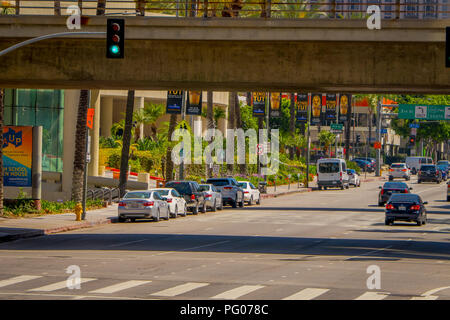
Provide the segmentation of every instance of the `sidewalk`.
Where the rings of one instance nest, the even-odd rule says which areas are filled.
[[[0,243],[23,238],[27,238],[79,229],[86,228],[115,222],[117,217],[117,204],[113,204],[107,208],[92,210],[87,212],[85,221],[75,221],[75,214],[73,213],[47,215],[31,218],[0,218]],[[297,183],[294,183],[289,186],[285,185],[274,187],[267,187],[268,194],[262,194],[262,199],[272,198],[288,194],[310,192],[318,187],[314,179],[310,184],[309,188],[305,188],[301,183],[299,188]],[[366,180],[362,174],[361,178],[361,182],[366,182],[387,179],[384,177],[376,177],[372,174],[368,174]]]

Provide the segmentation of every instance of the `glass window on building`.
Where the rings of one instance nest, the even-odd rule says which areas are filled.
[[[43,156],[42,163],[42,171],[62,172],[63,167],[63,122],[64,100],[64,94],[62,90],[24,89],[5,89],[5,96],[4,125],[43,126],[43,131],[42,152]]]

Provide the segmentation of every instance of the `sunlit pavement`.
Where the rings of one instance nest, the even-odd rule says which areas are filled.
[[[428,223],[420,228],[413,223],[397,223],[392,226],[384,226],[384,207],[377,207],[377,197],[382,180],[363,183],[361,187],[345,190],[333,189],[288,195],[263,201],[262,205],[212,212],[158,222],[146,221],[106,225],[92,228],[0,244],[0,256],[2,267],[0,274],[0,299],[259,299],[450,299],[450,203],[445,202],[447,184],[417,184],[415,176],[409,183],[428,204]],[[68,289],[66,267],[77,265],[81,271],[82,283],[80,289]],[[369,288],[366,283],[372,274],[366,271],[374,266],[380,270],[380,288]]]

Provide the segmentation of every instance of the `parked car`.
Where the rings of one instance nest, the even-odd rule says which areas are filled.
[[[178,215],[187,216],[187,205],[185,200],[181,194],[179,194],[177,190],[172,188],[160,188],[156,189],[149,190],[157,192],[160,195],[162,199],[168,203],[169,207],[170,214],[172,218],[177,218]]]
[[[238,183],[240,187],[244,190],[244,200],[250,205],[254,204],[252,203],[254,202],[259,205],[261,203],[261,199],[260,192],[253,184],[248,181],[239,181]]]
[[[373,164],[370,162],[366,160],[356,159],[352,159],[354,160],[350,160],[360,167],[363,172],[372,172],[375,170]]]
[[[414,156],[412,157],[407,157],[405,161],[405,163],[410,170],[413,175],[416,175],[419,170],[421,165],[424,164],[433,164],[433,160],[431,158],[427,157]]]
[[[426,164],[428,165],[421,165],[418,174],[418,183],[425,182],[436,182],[438,185],[442,180],[442,175],[440,171],[437,167],[437,166],[432,164],[430,165]]]
[[[360,187],[361,184],[359,175],[358,174],[355,169],[347,169],[347,173],[349,177],[349,185],[352,185],[356,187]]]
[[[198,214],[201,207],[201,213],[206,213],[206,205],[205,196],[203,192],[199,190],[199,186],[197,182],[193,181],[171,181],[166,183],[165,187],[169,188],[173,188],[177,190],[179,194],[183,196],[183,197],[186,202],[188,211],[191,211],[194,215]]]
[[[385,182],[384,185],[379,187],[381,189],[378,196],[378,205],[381,206],[385,204],[390,198],[392,194],[401,193],[409,193],[413,189],[406,184],[407,183],[401,182]]]
[[[169,220],[170,216],[169,206],[160,196],[157,192],[146,190],[141,191],[128,191],[118,203],[118,222],[123,222],[127,219],[131,219],[131,221],[135,221],[137,219],[153,218],[155,221],[159,221],[162,216],[167,220]]]
[[[244,192],[242,188],[238,185],[237,181],[233,178],[209,178],[206,182],[215,186],[222,195],[223,205],[228,204],[235,208],[239,205],[239,207],[244,207]]]
[[[222,194],[220,193],[214,185],[210,184],[200,184],[200,186],[199,190],[204,192],[205,193],[205,197],[207,208],[214,212],[218,209],[218,210],[222,210],[223,208]]]
[[[402,178],[406,180],[406,181],[410,180],[411,174],[410,170],[409,169],[406,165],[405,163],[393,163],[390,168],[389,171],[389,181],[391,181],[395,178]]]
[[[321,190],[323,186],[325,191],[328,187],[339,187],[342,189],[349,188],[349,177],[347,173],[346,163],[345,160],[336,158],[326,158],[324,159],[319,159],[317,162],[317,179],[318,189]]]
[[[448,182],[447,185],[447,201],[450,201],[450,182]]]
[[[409,193],[411,194],[393,194],[389,200],[386,205],[385,212],[385,225],[391,225],[397,220],[401,221],[416,222],[418,226],[420,226],[427,223],[427,215],[426,210],[424,205],[429,202],[423,202],[419,195]]]
[[[450,161],[448,160],[440,160],[436,163],[438,166],[445,165],[447,167],[447,171],[450,167]]]
[[[441,172],[443,182],[444,181],[446,181],[448,179],[449,169],[448,165],[444,163],[439,164],[438,162],[437,167]]]

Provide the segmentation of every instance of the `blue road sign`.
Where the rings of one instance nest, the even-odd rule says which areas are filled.
[[[409,128],[415,128],[417,129],[421,126],[417,123],[411,123],[410,125],[409,123]]]
[[[381,134],[387,134],[387,129],[385,128],[383,128],[379,131],[381,131]]]

